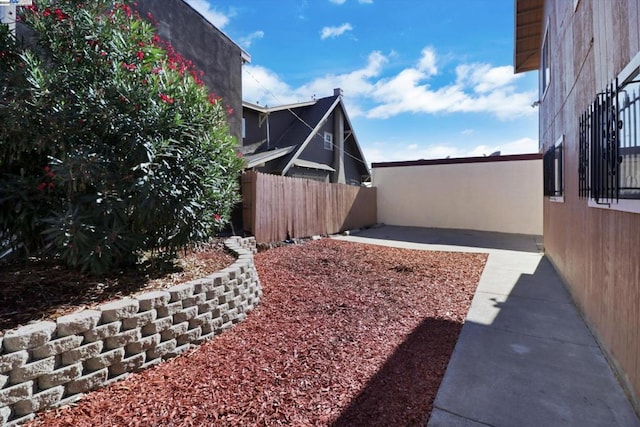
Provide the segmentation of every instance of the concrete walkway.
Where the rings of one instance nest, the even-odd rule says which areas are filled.
[[[454,426],[458,427],[571,426],[640,426],[639,420],[596,342],[577,310],[557,273],[541,252],[541,237],[471,231],[385,226],[359,232],[355,235],[336,237],[343,240],[416,249],[475,252],[489,253],[489,258],[435,401],[434,409],[428,423],[429,427]]]

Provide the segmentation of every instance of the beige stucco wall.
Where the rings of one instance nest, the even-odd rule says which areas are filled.
[[[373,186],[378,188],[378,222],[390,225],[464,229],[541,235],[543,231],[543,168],[541,159],[526,160],[388,167],[373,167]]]

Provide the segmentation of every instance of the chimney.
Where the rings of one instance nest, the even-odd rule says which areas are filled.
[[[343,92],[341,88],[334,88],[334,96],[342,96],[343,94]]]

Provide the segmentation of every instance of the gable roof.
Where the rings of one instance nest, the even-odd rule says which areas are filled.
[[[544,0],[514,0],[515,5],[514,58],[514,65],[515,73],[535,70],[539,69],[540,52],[542,40],[542,26],[544,7]]]
[[[251,159],[261,153],[278,151],[278,154],[269,160],[280,160],[273,165],[273,170],[284,175],[293,166],[311,167],[326,170],[334,170],[328,165],[324,165],[327,167],[309,166],[298,158],[315,137],[325,139],[319,132],[336,108],[341,108],[345,122],[345,130],[349,129],[354,142],[358,158],[362,161],[364,169],[369,173],[369,169],[347,113],[342,98],[342,90],[336,89],[333,96],[326,97],[311,101],[272,107],[264,107],[243,101],[243,107],[265,114],[269,114],[272,120],[291,120],[293,115],[292,124],[272,141],[268,147],[265,142],[251,154],[244,157]],[[290,147],[293,149],[284,151],[283,147]],[[253,162],[248,162],[248,167],[252,164],[260,164]]]

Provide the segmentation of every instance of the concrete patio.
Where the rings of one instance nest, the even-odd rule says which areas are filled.
[[[429,427],[455,426],[464,427],[493,426],[640,426],[640,421],[598,345],[574,304],[556,271],[542,252],[542,236],[518,235],[476,231],[385,226],[360,231],[350,236],[335,237],[342,240],[415,249],[489,253],[489,257],[460,335],[435,401],[434,408],[428,423]]]

